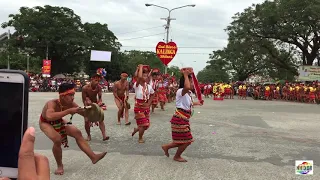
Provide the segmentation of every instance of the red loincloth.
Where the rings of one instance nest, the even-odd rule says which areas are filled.
[[[63,119],[61,119],[53,121],[49,121],[42,117],[44,116],[40,115],[40,121],[43,122],[50,124],[54,129],[54,130],[60,134],[61,138],[61,144],[64,145],[64,148],[69,147],[68,144],[67,134],[66,132],[65,125],[63,121]]]

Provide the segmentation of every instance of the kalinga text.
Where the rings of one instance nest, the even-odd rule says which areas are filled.
[[[157,49],[157,54],[166,54],[170,55],[171,53],[171,55],[176,54],[176,50],[172,49]]]

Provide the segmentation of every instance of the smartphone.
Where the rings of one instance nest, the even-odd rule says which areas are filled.
[[[18,160],[20,147],[23,136],[27,128],[28,124],[28,103],[29,93],[28,89],[29,85],[29,78],[27,74],[22,71],[10,70],[0,70],[0,177],[6,177],[14,179],[18,177]]]

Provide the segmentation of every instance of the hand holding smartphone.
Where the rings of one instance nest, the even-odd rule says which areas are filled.
[[[8,70],[0,70],[0,134],[0,177],[18,178],[18,162],[20,147],[25,130],[26,131],[28,124],[28,116],[29,78],[26,73],[22,71]]]

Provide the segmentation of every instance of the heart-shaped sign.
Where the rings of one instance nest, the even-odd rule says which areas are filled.
[[[178,49],[176,44],[173,42],[166,43],[164,42],[159,42],[156,47],[156,53],[159,58],[162,62],[163,64],[167,66],[172,60],[175,56]]]

